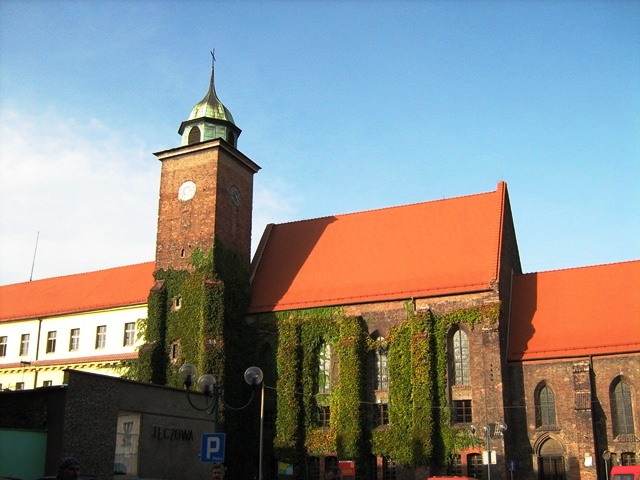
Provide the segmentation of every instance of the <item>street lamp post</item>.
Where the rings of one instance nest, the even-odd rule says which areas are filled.
[[[250,367],[245,373],[245,381],[251,385],[256,385],[261,384],[260,420],[259,435],[259,475],[258,480],[263,480],[263,437],[264,415],[264,405],[265,387],[263,379],[263,371],[258,367]],[[248,379],[251,378],[252,382]]]
[[[491,437],[492,427],[489,423],[486,426],[482,427],[484,431],[485,435],[485,446],[487,453],[487,480],[491,480],[491,462],[492,458],[491,443]],[[494,424],[495,428],[495,431],[501,435],[507,430],[507,425],[500,423],[496,423],[498,424]],[[475,424],[470,426],[472,434],[475,434],[476,430]]]
[[[207,411],[213,415],[214,433],[218,431],[219,407],[220,400],[224,404],[225,408],[236,411],[245,409],[249,406],[255,395],[255,387],[261,385],[260,424],[259,451],[259,480],[263,478],[262,470],[263,458],[263,435],[264,413],[264,391],[263,372],[259,367],[253,366],[248,368],[244,374],[244,379],[247,384],[253,387],[251,392],[251,396],[247,403],[239,407],[234,407],[228,404],[224,401],[223,386],[212,374],[203,374],[197,379],[198,388],[207,396],[204,406],[199,406],[194,403],[190,396],[191,388],[197,375],[197,369],[195,365],[186,363],[180,367],[178,374],[187,391],[187,397],[190,404],[193,408],[199,411]]]

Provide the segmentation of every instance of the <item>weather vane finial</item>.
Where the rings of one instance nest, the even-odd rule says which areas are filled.
[[[209,53],[211,53],[212,59],[212,68],[216,59],[215,58],[215,48]]]

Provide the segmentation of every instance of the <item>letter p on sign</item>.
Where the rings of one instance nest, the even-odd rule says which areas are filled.
[[[209,433],[202,436],[201,462],[219,463],[223,463],[225,455],[225,433]]]

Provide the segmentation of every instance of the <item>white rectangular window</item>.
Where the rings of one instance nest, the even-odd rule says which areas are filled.
[[[54,353],[56,348],[56,339],[57,335],[56,331],[49,331],[47,337],[46,353]]]
[[[79,348],[80,333],[80,329],[78,328],[73,328],[75,329],[71,329],[70,334],[69,347],[69,351],[77,351]]]
[[[50,380],[45,380],[42,385],[43,387],[47,387],[52,386],[52,381]]]
[[[0,357],[4,357],[6,356],[7,346],[7,337],[5,336],[1,336],[0,339]]]
[[[123,346],[129,346],[134,345],[135,341],[135,322],[131,322],[129,323],[125,323],[124,330]]]
[[[16,385],[15,389],[18,390],[24,390],[24,382],[17,382]]]
[[[107,327],[108,326],[104,325],[102,326],[98,326],[97,328],[96,335],[95,348],[98,349],[104,348],[106,345],[106,333]]]
[[[21,341],[19,354],[20,356],[24,356],[28,355],[29,345],[30,334],[22,334],[21,337]]]

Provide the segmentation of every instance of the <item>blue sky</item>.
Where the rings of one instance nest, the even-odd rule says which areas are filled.
[[[263,168],[255,177],[254,245],[268,224],[492,191],[504,179],[509,190],[523,270],[529,272],[639,259],[640,250],[640,2],[374,1],[24,1],[2,0],[0,10],[0,284],[28,281],[39,231],[33,279],[37,279],[154,260],[160,164],[152,154],[179,145],[178,127],[208,88],[211,49],[215,47],[217,93],[243,131],[237,147]]]

